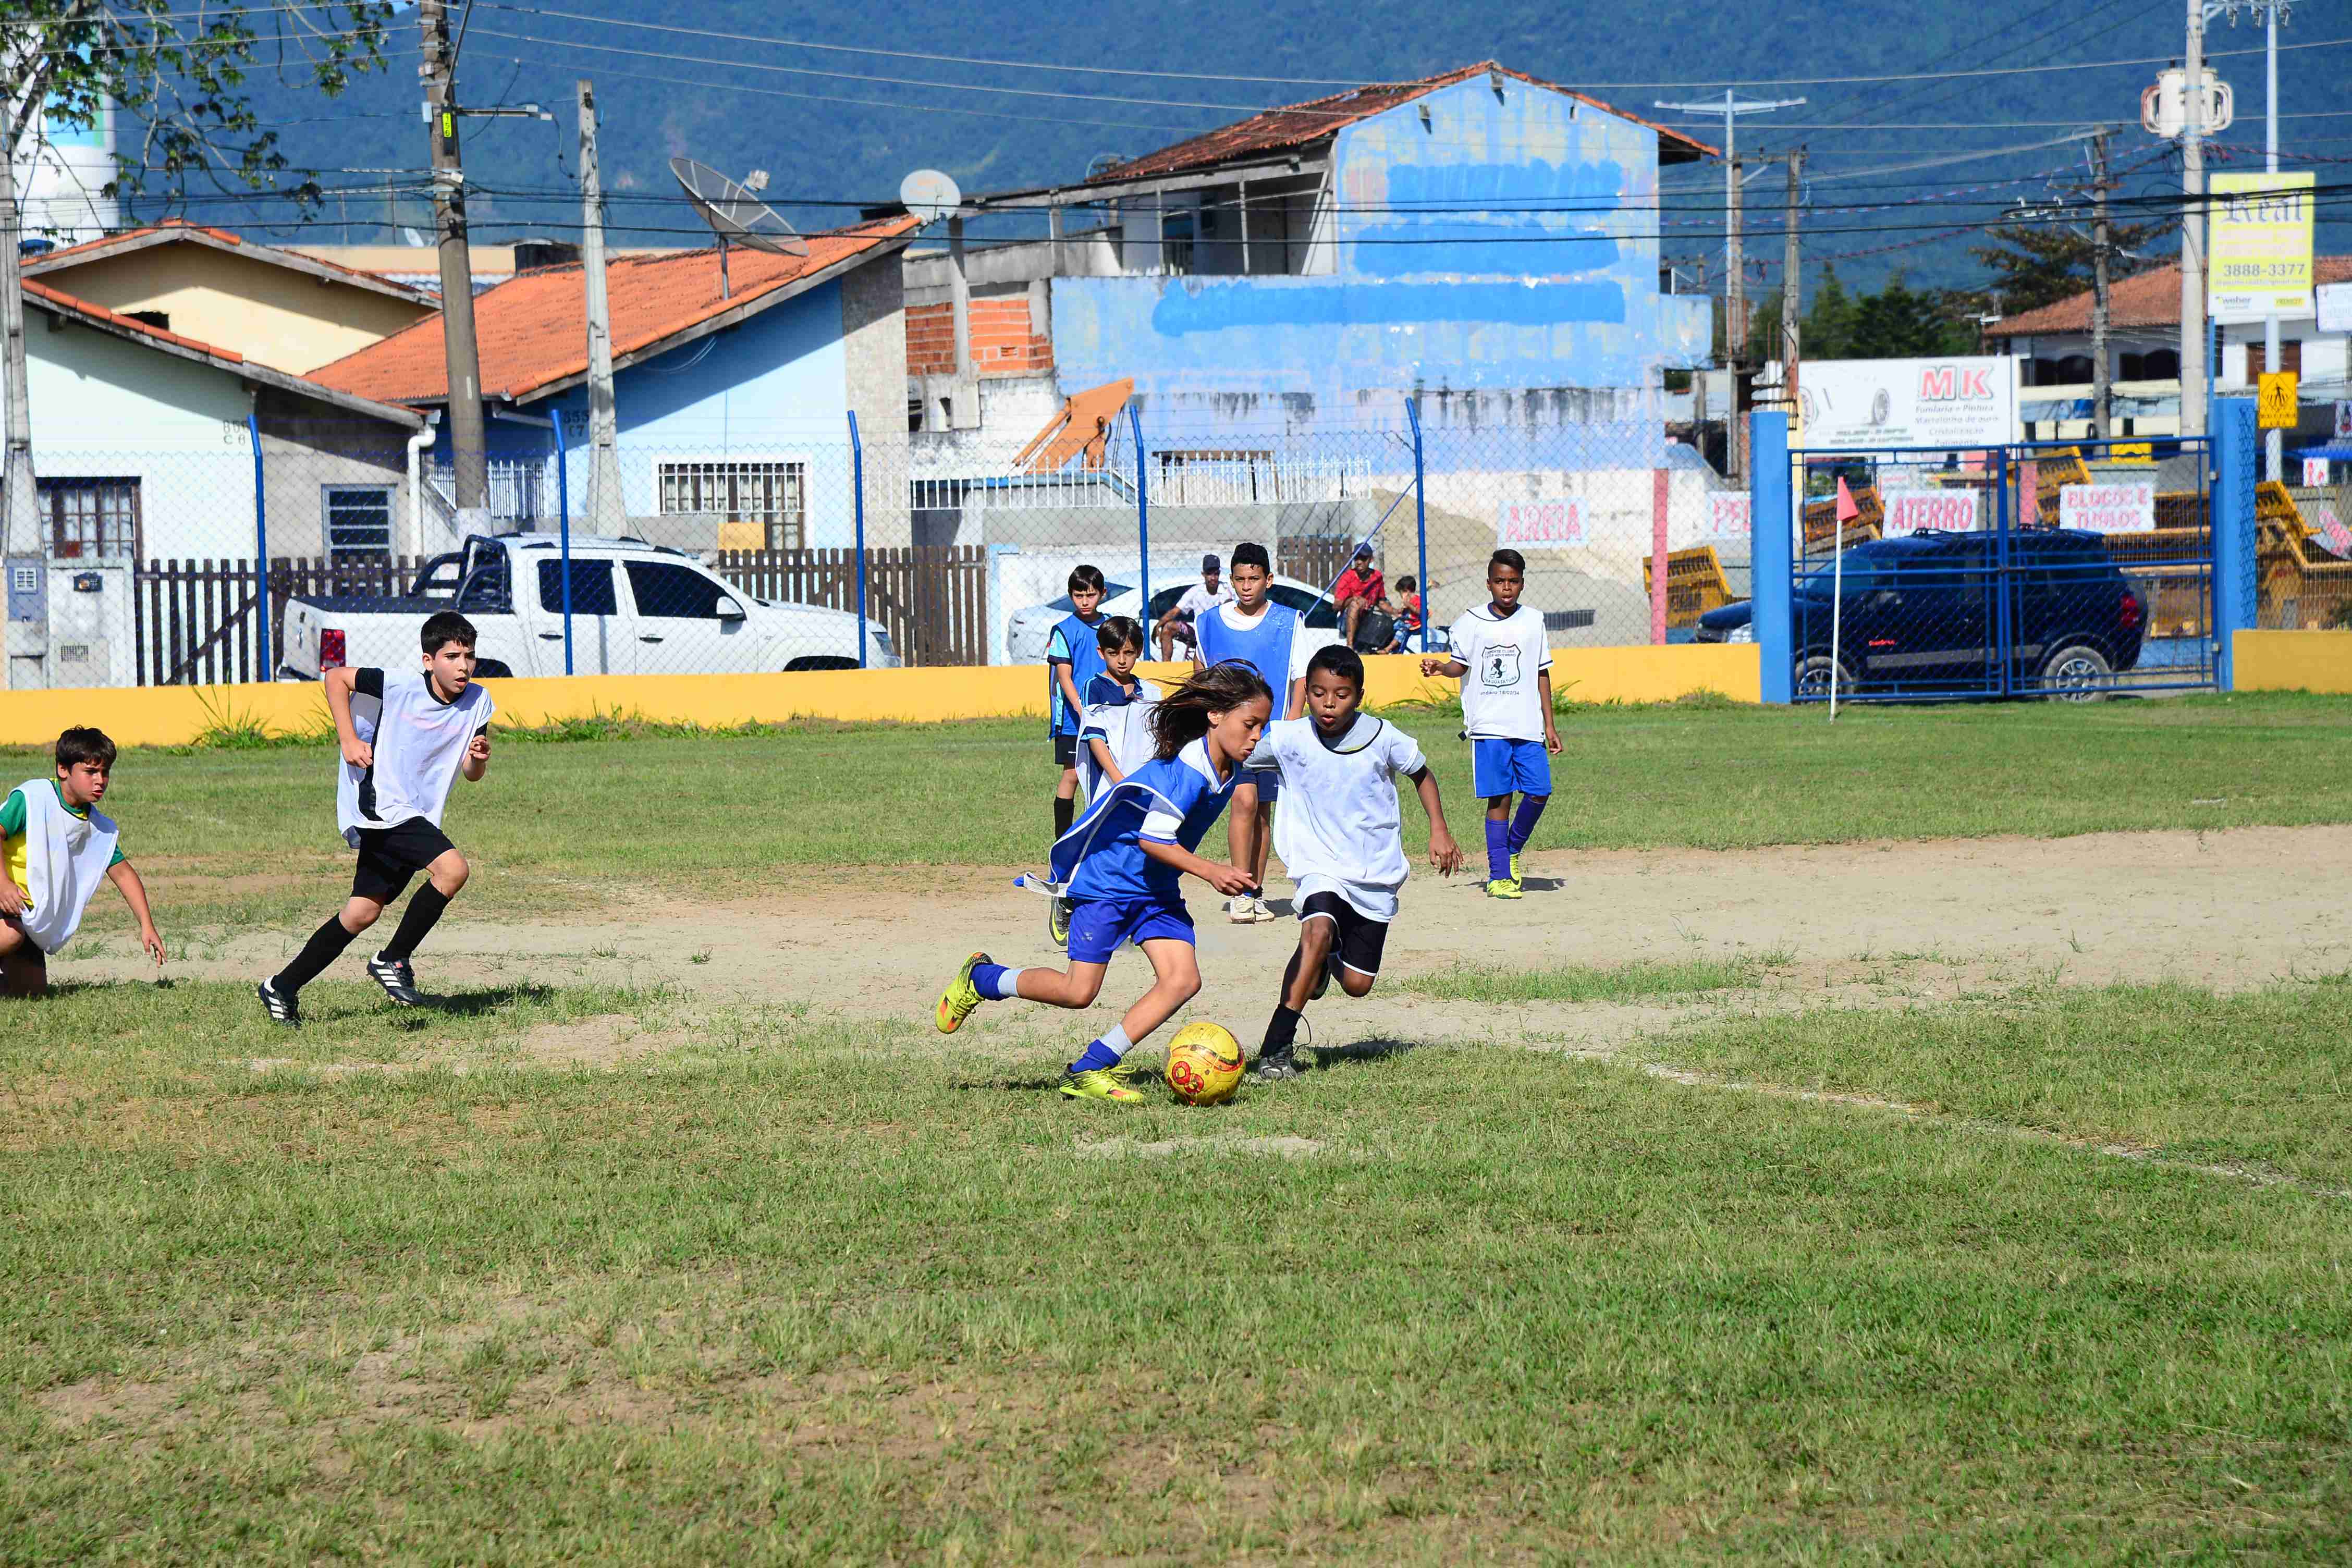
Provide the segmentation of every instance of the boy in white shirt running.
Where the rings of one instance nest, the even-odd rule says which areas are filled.
[[[341,911],[323,923],[287,968],[259,984],[257,991],[271,1022],[289,1026],[299,1025],[299,993],[376,921],[420,869],[429,880],[412,899],[391,942],[366,963],[367,972],[394,1004],[407,1007],[422,1003],[410,957],[469,879],[469,866],[439,826],[457,777],[478,783],[488,773],[492,702],[488,690],[474,682],[477,633],[469,620],[451,611],[429,616],[421,628],[422,669],[404,673],[341,666],[324,672],[325,697],[341,744],[336,804],[342,837],[360,852],[351,895]]]
[[[1428,850],[1433,868],[1448,877],[1460,866],[1461,853],[1445,823],[1438,785],[1419,746],[1400,729],[1361,711],[1366,673],[1360,657],[1341,646],[1327,646],[1312,655],[1305,677],[1305,717],[1269,725],[1246,762],[1233,809],[1240,816],[1254,803],[1259,779],[1280,777],[1286,804],[1275,826],[1276,845],[1297,889],[1299,940],[1252,1073],[1253,1082],[1271,1082],[1297,1076],[1295,1038],[1303,1010],[1336,977],[1349,996],[1362,996],[1372,988],[1408,868],[1395,780],[1410,779],[1430,822]]]
[[[1516,900],[1524,896],[1519,858],[1553,792],[1549,759],[1562,749],[1553,720],[1549,647],[1541,613],[1520,604],[1525,574],[1524,557],[1517,551],[1502,548],[1491,554],[1487,580],[1491,604],[1473,608],[1454,624],[1449,635],[1449,655],[1423,658],[1423,676],[1461,677],[1465,730],[1474,745],[1474,788],[1486,802],[1487,895]],[[1515,791],[1519,797],[1516,816],[1512,808]]]

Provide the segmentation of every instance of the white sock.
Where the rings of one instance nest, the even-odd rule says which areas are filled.
[[[999,977],[993,999],[1003,1000],[1019,999],[1018,982],[1020,976],[1024,971],[1019,968],[1005,967]]]
[[[1126,1034],[1123,1026],[1115,1026],[1102,1033],[1098,1037],[1104,1046],[1122,1058],[1134,1048],[1134,1044]]]

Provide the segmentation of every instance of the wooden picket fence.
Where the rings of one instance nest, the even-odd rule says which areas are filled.
[[[901,658],[908,665],[950,666],[985,664],[988,651],[986,550],[977,546],[926,546],[868,549],[866,615],[886,627]],[[845,547],[784,551],[720,552],[716,572],[755,597],[856,611],[856,552]]]
[[[258,647],[258,586],[252,559],[154,560],[137,567],[132,595],[137,677],[140,685],[207,684],[267,680],[277,673],[277,648]],[[977,665],[987,661],[987,552],[963,545],[868,550],[867,615],[886,627],[902,659],[909,665]],[[720,552],[718,574],[756,598],[856,610],[856,552],[846,549]],[[324,595],[394,596],[407,589],[424,564],[422,558],[328,559],[280,557],[269,563],[270,642],[279,644],[289,599]]]

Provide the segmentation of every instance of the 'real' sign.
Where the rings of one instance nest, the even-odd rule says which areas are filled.
[[[1806,362],[1798,381],[1803,414],[1802,446],[1805,450],[1917,448],[1954,450],[2002,444],[2017,439],[2014,362],[1998,357],[1957,357],[1935,359]]]
[[[2064,485],[2060,488],[2059,526],[2101,533],[2147,532],[2154,531],[2156,486],[2152,480]]]

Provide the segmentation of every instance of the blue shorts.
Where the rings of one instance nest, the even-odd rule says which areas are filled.
[[[1278,797],[1280,786],[1280,773],[1272,769],[1244,769],[1242,781],[1251,783],[1256,786],[1257,797],[1261,804],[1272,803]]]
[[[1517,793],[1546,797],[1553,792],[1549,758],[1542,741],[1483,738],[1473,741],[1474,794],[1485,799]]]
[[[1183,903],[1143,899],[1077,900],[1072,909],[1067,946],[1068,957],[1075,963],[1107,963],[1121,945],[1165,938],[1195,943],[1195,925]]]

